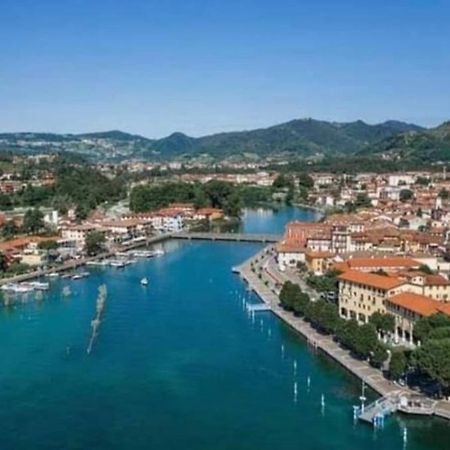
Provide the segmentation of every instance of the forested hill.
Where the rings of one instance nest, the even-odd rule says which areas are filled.
[[[350,154],[356,153],[404,133],[425,131],[416,125],[395,121],[389,121],[374,125],[359,121],[344,123],[322,121],[311,119],[298,119],[286,123],[254,130],[222,133],[196,138],[177,132],[167,137],[155,140],[114,130],[105,132],[81,134],[19,133],[0,133],[0,150],[33,152],[52,151],[70,151],[101,160],[119,160],[133,157],[164,160],[187,156],[191,157],[206,154],[216,159],[221,159],[237,156],[249,156],[262,157],[272,155],[300,156]]]
[[[170,156],[186,154],[208,154],[216,158],[220,159],[235,155],[254,154],[260,156],[287,154],[292,154],[300,156],[307,156],[319,153],[324,154],[353,153],[362,149],[371,144],[405,131],[424,129],[415,125],[394,121],[390,121],[375,125],[369,125],[362,121],[343,123],[321,121],[312,119],[300,119],[266,128],[247,131],[231,132],[215,134],[198,138],[193,138],[180,133],[175,133],[154,143],[151,151],[159,151],[166,156]]]
[[[410,131],[389,137],[372,145],[368,149],[358,152],[361,154],[379,156],[393,160],[400,160],[418,164],[422,163],[432,163],[440,161],[450,161],[450,120],[435,128],[418,131]]]

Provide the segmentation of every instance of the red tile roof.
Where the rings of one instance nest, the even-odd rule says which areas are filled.
[[[407,310],[412,311],[422,316],[428,316],[438,312],[441,312],[450,316],[450,304],[437,301],[425,296],[408,292],[404,292],[393,296],[388,299],[387,302],[394,305],[399,306]]]
[[[361,272],[352,270],[350,270],[345,272],[338,277],[341,280],[357,284],[369,286],[380,289],[385,290],[389,290],[399,286],[405,284],[405,281],[395,277],[391,277],[387,276]]]

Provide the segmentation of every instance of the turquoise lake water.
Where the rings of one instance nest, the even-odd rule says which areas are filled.
[[[165,244],[167,255],[122,269],[96,269],[88,279],[76,281],[57,280],[42,301],[0,309],[0,449],[154,449],[231,450],[350,449],[450,449],[450,425],[439,419],[411,419],[400,415],[388,419],[384,428],[375,432],[371,427],[353,422],[352,409],[360,393],[360,383],[329,359],[314,352],[301,338],[269,313],[259,314],[253,324],[243,308],[242,299],[257,301],[246,292],[244,284],[229,269],[256,252],[261,246],[254,244],[171,241]],[[282,232],[285,220],[306,217],[303,211],[288,209],[272,214],[253,211],[247,213],[244,226],[246,231]],[[92,354],[86,355],[98,287],[106,283],[108,295],[105,315]],[[74,293],[68,298],[63,298],[60,291],[68,284]],[[138,282],[145,275],[151,280],[149,287],[142,287]],[[402,437],[405,426],[407,430],[407,444]],[[323,394],[326,406],[320,406]]]

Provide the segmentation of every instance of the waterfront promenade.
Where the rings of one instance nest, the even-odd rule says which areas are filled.
[[[271,248],[266,248],[239,266],[232,269],[237,273],[248,283],[249,288],[253,290],[260,298],[264,302],[269,305],[272,312],[304,337],[312,347],[322,351],[336,361],[383,397],[396,394],[400,391],[407,396],[418,397],[418,393],[406,388],[402,388],[385,378],[379,370],[372,367],[365,361],[355,359],[351,354],[336,343],[332,337],[318,333],[309,323],[282,308],[273,283],[274,277],[280,283],[288,276],[281,272],[274,273],[274,267],[270,266],[271,278],[263,275],[260,279],[256,272],[253,272],[252,267],[269,267],[271,255]],[[433,403],[433,411],[434,415],[450,420],[450,402],[442,400]],[[430,399],[423,397],[424,402],[429,403]]]

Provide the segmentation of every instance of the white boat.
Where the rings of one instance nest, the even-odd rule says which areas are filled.
[[[50,272],[52,273],[48,273],[47,276],[49,278],[55,278],[59,277],[59,274],[56,272]]]
[[[72,275],[71,279],[73,280],[77,280],[88,277],[91,274],[88,272],[80,272],[73,275]]]
[[[8,292],[19,293],[26,293],[31,292],[35,289],[33,287],[26,283],[22,284],[12,283],[7,283],[1,287],[1,289]]]
[[[50,286],[48,282],[46,282],[32,281],[27,284],[37,290],[48,290]]]
[[[164,250],[160,249],[158,249],[154,251],[154,255],[157,256],[163,256],[165,254]]]
[[[124,261],[118,260],[111,260],[109,263],[110,266],[112,267],[121,268],[125,267],[126,263]]]
[[[13,292],[18,293],[26,293],[31,292],[35,289],[27,283],[27,284],[16,285],[16,286],[13,291]]]
[[[160,250],[154,250],[156,251],[148,250],[135,250],[133,253],[134,257],[143,258],[149,258],[161,255],[164,253]]]
[[[145,277],[140,280],[141,285],[146,286],[150,283],[149,282],[147,278]]]
[[[11,283],[6,283],[8,284],[5,284],[1,286],[1,290],[6,291],[13,291],[15,287],[15,284]]]
[[[108,262],[104,260],[99,261],[97,260],[92,260],[94,261],[90,261],[86,262],[86,265],[89,266],[104,266],[108,265]]]

